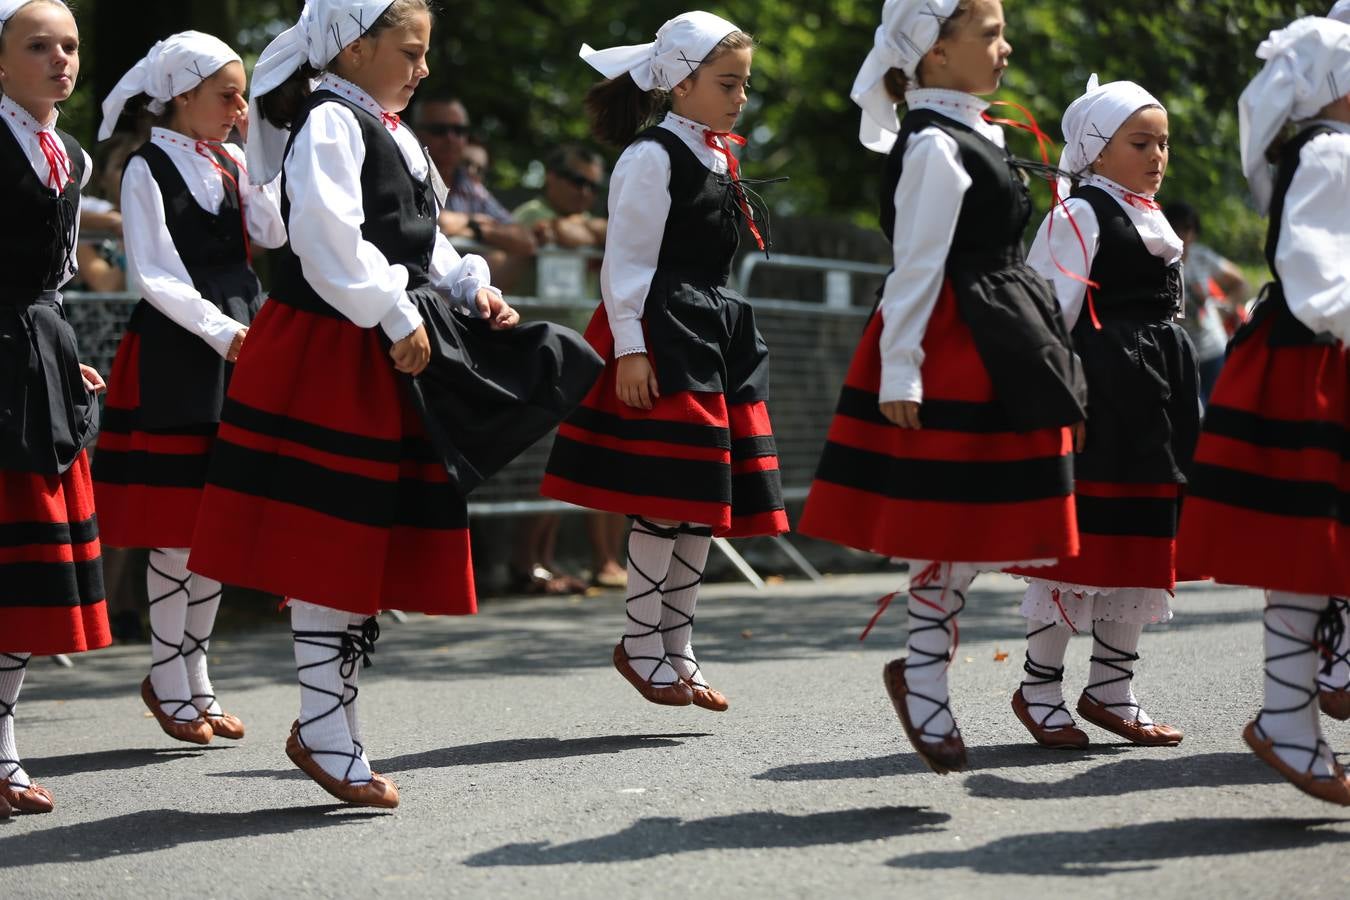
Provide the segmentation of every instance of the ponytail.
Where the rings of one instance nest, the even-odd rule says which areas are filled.
[[[597,141],[616,147],[622,147],[629,143],[641,128],[651,120],[662,105],[663,96],[659,91],[641,91],[629,73],[596,83],[588,91],[583,102],[590,122],[592,134]]]
[[[258,98],[259,112],[267,122],[278,128],[289,128],[298,116],[301,108],[311,93],[310,82],[319,76],[319,70],[306,62],[281,85]]]

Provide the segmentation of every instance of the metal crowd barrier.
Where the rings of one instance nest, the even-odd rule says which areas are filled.
[[[791,503],[805,499],[843,379],[869,310],[751,297],[756,320],[771,350],[771,398],[769,404],[779,451],[785,497]],[[552,442],[551,434],[534,445],[475,492],[469,506],[471,515],[478,517],[525,515],[544,512],[575,511],[575,507],[538,496],[538,487]],[[136,298],[129,294],[99,294],[72,292],[65,294],[66,313],[78,337],[82,359],[107,376]],[[545,319],[583,331],[599,301],[594,300],[511,297],[526,319]],[[749,582],[763,588],[762,580],[725,540],[717,544]],[[806,576],[818,579],[819,575],[791,544],[780,538],[779,548]]]

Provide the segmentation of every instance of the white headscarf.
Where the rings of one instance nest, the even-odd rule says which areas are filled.
[[[578,56],[607,78],[616,78],[628,72],[640,89],[669,91],[696,71],[703,61],[725,37],[741,29],[732,23],[708,12],[692,11],[666,21],[657,32],[655,42],[596,50],[588,44],[582,45]]]
[[[919,62],[937,42],[942,24],[956,11],[959,0],[885,0],[881,22],[874,34],[874,46],[865,59],[855,79],[849,96],[863,109],[860,128],[860,141],[866,148],[886,154],[893,146],[900,128],[896,110],[896,100],[889,95],[882,79],[891,68],[900,68],[912,82],[916,78]]]
[[[123,76],[102,104],[103,119],[98,135],[100,142],[112,136],[127,101],[143,92],[152,99],[148,107],[155,114],[163,113],[167,103],[175,97],[192,90],[230,62],[243,62],[235,51],[216,37],[196,31],[186,31],[172,36],[153,45],[148,54]]]
[[[288,131],[273,126],[262,117],[257,106],[258,98],[281,86],[306,63],[318,69],[325,67],[347,46],[363,36],[392,4],[394,0],[307,0],[297,23],[282,33],[265,48],[254,70],[250,93],[249,114],[250,126],[246,149],[246,156],[251,180],[256,184],[270,183],[280,173],[288,136]]]
[[[1071,178],[1081,176],[1096,159],[1119,128],[1138,110],[1148,106],[1163,106],[1156,98],[1135,82],[1119,81],[1100,85],[1095,72],[1090,78],[1084,94],[1070,104],[1062,117],[1062,130],[1065,141],[1059,164],[1059,189],[1061,196],[1067,196],[1071,188]]]
[[[0,0],[0,33],[2,33],[5,25],[9,19],[19,11],[23,7],[35,0]],[[54,0],[64,7],[68,7],[64,0]]]
[[[1327,17],[1350,25],[1350,0],[1337,0],[1336,3],[1328,13]]]
[[[1273,33],[1257,48],[1256,56],[1265,61],[1264,67],[1242,92],[1238,103],[1241,158],[1258,210],[1263,213],[1268,210],[1273,188],[1272,170],[1264,154],[1286,123],[1310,118],[1325,106],[1350,92],[1350,25],[1326,18],[1304,17]]]

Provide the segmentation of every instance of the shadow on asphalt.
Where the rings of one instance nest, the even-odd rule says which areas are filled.
[[[992,775],[974,774],[965,781],[965,788],[972,797],[1018,800],[1065,799],[1084,797],[1105,797],[1148,790],[1276,784],[1282,781],[1281,777],[1258,760],[1249,752],[1222,752],[1196,755],[1125,759],[1105,764],[1062,780],[1051,782],[1023,782]]]
[[[163,749],[138,748],[134,749],[122,749],[44,757],[24,757],[25,768],[44,777],[57,777],[89,772],[110,771],[138,768],[148,765],[200,757],[205,753],[228,749],[226,746],[217,748],[185,749],[181,748]]]
[[[1194,818],[1078,831],[1045,832],[1012,836],[963,850],[922,852],[890,860],[887,865],[907,869],[962,869],[981,874],[1047,876],[1096,876],[1125,872],[1146,872],[1161,868],[1164,863],[1174,859],[1254,854],[1312,848],[1329,844],[1350,848],[1350,831],[1333,827],[1350,825],[1339,819],[1282,819]]]
[[[147,810],[88,822],[17,834],[5,838],[5,867],[20,868],[39,864],[88,862],[119,856],[155,852],[181,846],[358,824],[390,814],[386,811],[358,809],[342,804],[325,804],[311,807],[288,807],[237,813],[200,813],[169,809]]]
[[[766,811],[687,820],[671,817],[645,818],[614,834],[562,844],[543,842],[511,843],[467,858],[464,865],[475,867],[564,865],[580,863],[609,863],[639,861],[655,857],[708,850],[738,850],[785,849],[866,842],[937,831],[951,816],[922,807],[890,806],[795,815]]]
[[[783,782],[839,780],[904,775],[930,774],[930,770],[913,751],[853,760],[840,760],[790,764],[770,769],[752,777],[756,780]],[[1069,756],[1066,751],[1049,750],[1030,743],[996,745],[975,745],[969,747],[969,771],[1008,768],[1022,769],[1029,767],[1061,764],[1071,759],[1107,758],[1130,750],[1132,745],[1124,744],[1093,745],[1089,750]]]

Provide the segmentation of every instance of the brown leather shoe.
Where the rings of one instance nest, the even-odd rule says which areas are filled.
[[[1318,695],[1319,705],[1322,713],[1332,718],[1342,721],[1350,719],[1350,688],[1344,688],[1339,690],[1321,690]]]
[[[654,686],[648,680],[644,679],[634,670],[621,640],[615,647],[612,657],[614,666],[624,678],[632,684],[645,699],[656,704],[674,706],[685,706],[693,703],[693,693],[687,685],[681,682],[666,686]]]
[[[188,722],[180,722],[163,712],[148,676],[141,683],[141,698],[165,733],[176,740],[201,745],[209,744],[213,736],[211,726],[198,714],[197,718]]]
[[[958,730],[954,730],[936,742],[923,739],[910,720],[906,701],[909,691],[904,677],[905,659],[894,659],[886,664],[883,673],[884,684],[907,737],[924,762],[937,774],[963,770],[967,764],[966,748]]]
[[[1082,694],[1077,702],[1076,709],[1083,718],[1104,729],[1120,736],[1137,745],[1146,746],[1174,746],[1180,743],[1184,736],[1184,732],[1174,727],[1162,724],[1142,725],[1136,721],[1124,718],[1107,707]]]
[[[215,736],[233,740],[241,740],[245,734],[245,727],[241,720],[233,715],[225,713],[215,716],[208,713],[202,713],[204,718]]]
[[[1260,759],[1280,774],[1296,788],[1315,798],[1343,806],[1350,806],[1350,780],[1338,762],[1333,765],[1334,778],[1319,778],[1308,772],[1299,772],[1283,761],[1274,750],[1274,740],[1261,735],[1257,720],[1248,723],[1243,732],[1243,739]]]
[[[384,775],[372,769],[372,778],[376,780],[387,782],[392,786],[392,782]],[[298,719],[292,721],[290,729],[290,734],[293,736],[297,735],[300,727]]]
[[[0,794],[0,820],[9,818],[12,812],[12,808],[2,794]]]
[[[719,712],[726,711],[729,707],[729,702],[724,694],[710,687],[700,687],[690,680],[685,678],[684,682],[691,692],[693,705],[706,709]]]
[[[1020,686],[1013,696],[1011,704],[1014,713],[1039,745],[1055,749],[1086,749],[1089,745],[1088,735],[1073,724],[1051,728],[1047,728],[1037,722]]]
[[[35,814],[50,813],[54,808],[54,800],[49,790],[35,783],[30,783],[29,787],[21,790],[13,786],[8,779],[0,780],[0,796],[14,812]]]
[[[327,773],[314,758],[312,752],[301,744],[298,733],[292,733],[286,743],[286,753],[293,763],[325,790],[338,799],[349,804],[393,809],[399,805],[399,793],[392,781],[382,777],[363,783],[341,780]]]

